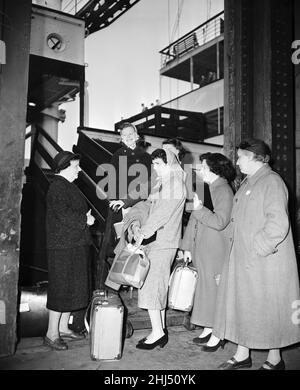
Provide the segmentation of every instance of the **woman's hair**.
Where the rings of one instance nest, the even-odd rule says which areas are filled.
[[[252,138],[244,141],[239,144],[238,149],[250,151],[254,154],[254,158],[256,161],[260,161],[264,163],[268,163],[270,161],[271,157],[271,151],[268,145],[263,141],[259,139],[257,139]]]
[[[236,172],[231,161],[227,157],[220,153],[212,153],[208,152],[208,153],[201,154],[199,158],[202,163],[205,160],[211,172],[212,172],[221,177],[225,178],[228,182],[232,182],[235,178],[236,176]]]
[[[122,122],[119,127],[120,133],[121,133],[123,129],[130,127],[131,128],[137,133],[137,129],[135,125],[129,122]]]
[[[179,153],[178,154],[178,159],[181,161],[185,155],[186,153],[186,151],[183,146],[180,140],[176,138],[171,138],[166,140],[161,144],[166,145],[172,145],[177,149]]]
[[[167,164],[167,155],[165,150],[161,149],[157,149],[152,152],[151,157],[152,161],[159,158],[162,159],[165,164]]]

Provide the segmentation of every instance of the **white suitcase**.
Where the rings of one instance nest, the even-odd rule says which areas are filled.
[[[170,277],[169,284],[168,307],[172,309],[189,312],[192,309],[197,280],[198,276],[197,271],[194,267],[188,266],[185,262],[184,264],[176,266],[172,273]]]
[[[123,329],[124,307],[118,295],[114,293],[108,293],[100,290],[96,290],[93,295],[90,316],[90,352],[92,360],[119,360],[122,355],[122,337]]]

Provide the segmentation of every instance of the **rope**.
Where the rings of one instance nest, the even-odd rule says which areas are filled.
[[[177,14],[173,29],[171,37],[171,41],[173,41],[175,36],[176,31],[178,30],[178,35],[179,33],[180,20],[183,8],[184,2],[184,0],[181,0],[180,5],[178,0],[177,5]]]
[[[211,17],[211,0],[207,0],[207,19],[208,21]]]

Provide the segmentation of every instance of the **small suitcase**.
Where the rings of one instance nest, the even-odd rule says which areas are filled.
[[[90,320],[90,352],[92,360],[119,360],[122,355],[122,335],[123,329],[124,307],[117,293],[107,293],[107,291],[97,290],[93,294],[91,305]]]
[[[132,244],[128,244],[115,258],[107,276],[105,283],[105,285],[115,290],[119,289],[121,285],[128,285],[137,288],[141,288],[147,276],[150,266],[150,262],[142,248],[135,248]]]
[[[176,266],[172,273],[170,277],[169,284],[168,307],[172,309],[189,312],[192,309],[197,279],[198,277],[196,269],[184,263],[184,264]]]

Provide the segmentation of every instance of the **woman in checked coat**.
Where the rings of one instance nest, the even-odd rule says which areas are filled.
[[[214,323],[213,334],[220,339],[227,339],[238,345],[235,355],[229,360],[221,365],[219,369],[230,370],[244,367],[251,367],[250,349],[265,349],[269,351],[267,359],[261,369],[281,370],[286,367],[280,355],[279,349],[300,342],[300,328],[296,313],[300,297],[299,292],[299,279],[294,247],[288,213],[288,191],[281,177],[272,170],[268,164],[270,156],[270,151],[266,144],[260,140],[251,139],[241,144],[238,149],[238,164],[242,172],[247,175],[234,199],[230,227],[230,236],[231,244],[230,255],[224,267],[219,288],[217,307]]]

